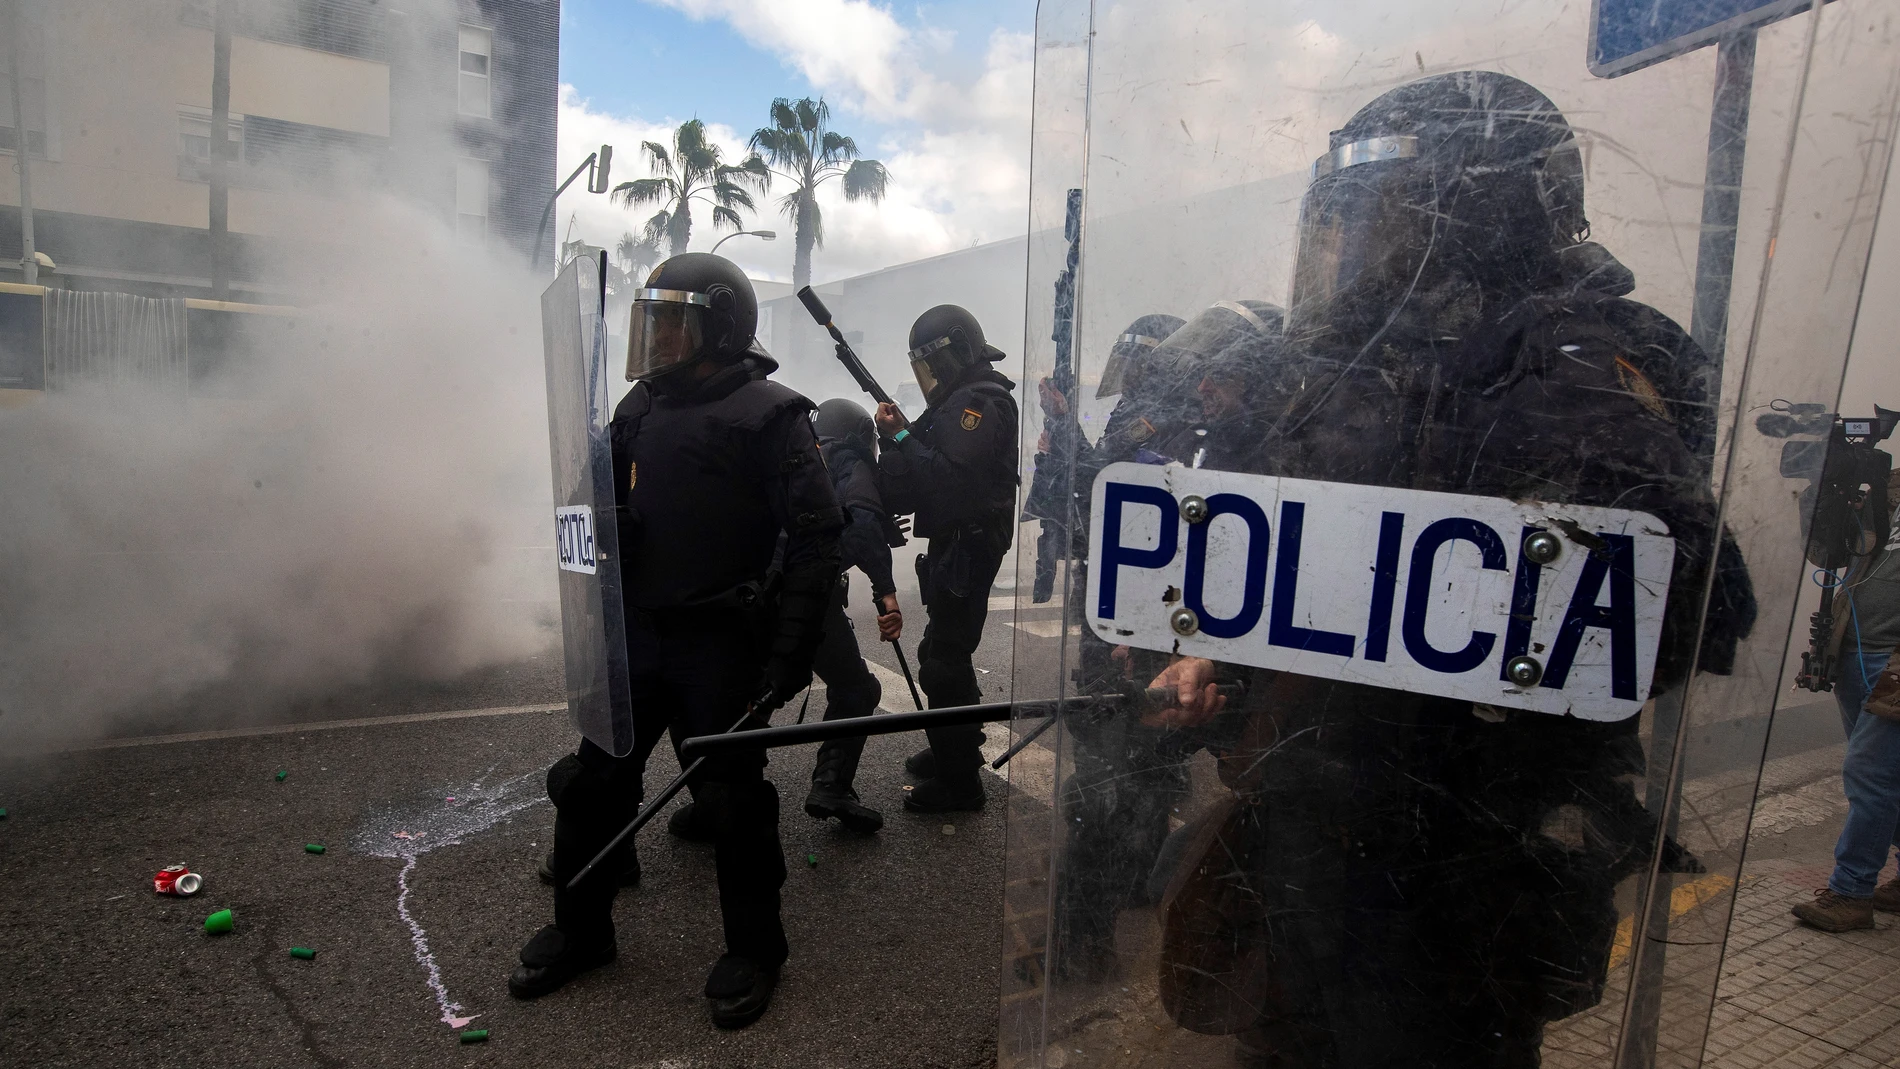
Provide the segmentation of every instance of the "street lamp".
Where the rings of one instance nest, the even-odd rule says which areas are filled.
[[[776,231],[768,230],[759,230],[757,231],[741,231],[728,235],[716,242],[711,251],[715,253],[724,242],[739,236],[754,236],[766,241],[776,240]]]
[[[587,189],[591,193],[606,193],[609,188],[609,174],[613,150],[611,145],[603,144],[597,152],[591,154],[555,189],[542,214],[531,253],[531,267],[538,265],[542,242],[555,204],[559,197],[585,169],[591,172]]]

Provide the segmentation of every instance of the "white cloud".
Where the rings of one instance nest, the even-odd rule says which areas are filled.
[[[883,161],[893,176],[884,202],[846,204],[834,182],[821,191],[827,244],[815,256],[814,277],[821,282],[1022,233],[1026,216],[1033,51],[1030,35],[994,31],[980,63],[958,70],[947,31],[905,27],[885,10],[859,0],[804,0],[776,5],[758,0],[660,0],[692,16],[724,18],[750,42],[785,59],[833,103],[837,126],[849,133],[853,115],[884,122],[887,132],[874,146],[860,137],[861,151]],[[616,146],[615,184],[648,173],[637,148],[641,140],[669,141],[673,122],[600,112],[573,86],[563,86],[559,114],[559,153],[564,172],[604,141]],[[562,199],[555,226],[557,236],[573,235],[609,248],[624,231],[637,231],[653,209],[623,210],[576,184]],[[790,224],[777,213],[778,188],[759,199],[760,211],[746,226],[780,231],[780,241],[737,238],[721,250],[756,277],[789,281],[793,248]],[[744,133],[716,123],[709,128],[732,162],[744,157]],[[719,235],[711,230],[709,209],[695,212],[694,250],[709,249]]]

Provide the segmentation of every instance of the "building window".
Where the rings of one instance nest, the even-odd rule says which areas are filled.
[[[45,157],[47,152],[45,88],[43,79],[24,76],[21,80],[23,112],[28,150],[32,156]],[[13,127],[14,118],[11,79],[4,68],[0,68],[0,152],[12,153],[16,151],[19,142],[18,131]]]
[[[486,161],[463,158],[457,160],[456,177],[456,228],[458,237],[465,242],[478,245],[484,243],[487,229],[489,198],[489,165]]]
[[[181,156],[198,159],[211,159],[212,113],[210,109],[188,105],[178,105],[178,151]],[[242,159],[244,116],[233,113],[227,117],[228,159]]]
[[[459,29],[458,78],[458,109],[462,114],[486,118],[491,116],[491,80],[492,34],[489,30],[464,26]]]

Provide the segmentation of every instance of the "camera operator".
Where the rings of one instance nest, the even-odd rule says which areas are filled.
[[[1876,885],[1893,847],[1900,844],[1900,699],[1900,677],[1886,669],[1900,636],[1900,516],[1894,516],[1885,543],[1865,564],[1858,560],[1838,580],[1833,636],[1826,661],[1833,666],[1834,693],[1848,741],[1841,774],[1850,812],[1835,849],[1836,864],[1827,885],[1814,893],[1814,900],[1796,905],[1791,912],[1804,924],[1835,933],[1875,928],[1874,911],[1900,912],[1900,877]],[[1900,500],[1900,474],[1888,475],[1885,504],[1872,494],[1859,507],[1861,512]],[[1866,523],[1856,533],[1863,538],[1875,532],[1876,524]]]

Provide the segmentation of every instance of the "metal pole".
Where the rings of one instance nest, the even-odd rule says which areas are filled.
[[[543,211],[531,251],[531,268],[538,266],[539,258],[547,226],[553,209],[558,198],[582,172],[593,165],[598,156],[598,152],[592,153],[557,187]]]
[[[1757,39],[1754,28],[1724,38],[1718,43],[1690,335],[1710,360],[1707,404],[1720,411],[1722,383]],[[1636,911],[1641,923],[1632,926],[1630,986],[1619,1037],[1616,1065],[1621,1069],[1652,1069],[1656,1062],[1666,970],[1673,880],[1660,863],[1664,843],[1677,832],[1679,820],[1684,714],[1688,682],[1656,700],[1645,786],[1645,807],[1656,816],[1659,828],[1656,852]],[[1702,447],[1713,451],[1713,438]]]
[[[24,282],[29,285],[37,285],[37,268],[28,143],[29,139],[24,117],[22,65],[23,61],[21,41],[25,25],[25,0],[13,0],[10,40],[9,70],[13,125],[15,136],[14,157],[18,176],[21,222],[22,267]]]
[[[1690,334],[1712,362],[1714,371],[1708,402],[1719,406],[1721,377],[1726,341],[1757,38],[1752,28],[1723,39],[1718,46],[1696,272],[1696,282]]]
[[[225,300],[229,297],[228,230],[228,179],[226,164],[229,148],[228,129],[229,121],[232,0],[217,0],[214,17],[214,47],[211,115],[208,225],[210,244],[212,286],[216,300]]]

